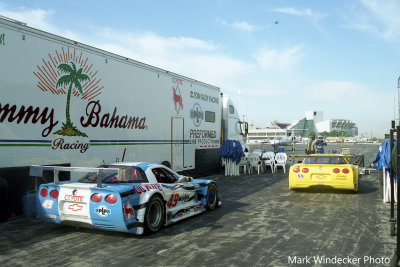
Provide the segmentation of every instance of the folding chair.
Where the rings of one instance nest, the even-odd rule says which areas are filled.
[[[265,166],[269,166],[271,168],[271,172],[274,173],[275,165],[274,167],[275,159],[275,153],[271,151],[267,152],[265,152],[262,156],[263,161],[264,159],[265,165]]]
[[[285,173],[286,173],[285,169],[287,158],[287,157],[286,153],[280,152],[275,155],[275,162],[274,166],[275,172],[277,171],[277,167],[280,166],[283,168],[284,172]]]

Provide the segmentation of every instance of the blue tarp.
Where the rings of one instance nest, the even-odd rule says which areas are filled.
[[[223,144],[220,151],[220,156],[224,158],[228,158],[235,162],[237,164],[239,163],[242,157],[245,157],[242,147],[239,141],[233,140],[228,140],[223,143]]]
[[[382,170],[383,168],[388,169],[390,169],[391,163],[391,157],[390,140],[385,140],[381,145],[376,156],[375,160],[373,161],[374,167],[378,170]],[[396,141],[394,141],[394,144],[396,144]]]

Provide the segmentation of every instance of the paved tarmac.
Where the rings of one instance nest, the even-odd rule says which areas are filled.
[[[389,235],[390,205],[381,201],[379,190],[379,173],[360,176],[359,194],[336,191],[311,191],[293,192],[288,189],[288,175],[278,169],[278,173],[248,174],[235,177],[226,177],[218,174],[210,177],[218,183],[222,207],[164,228],[156,234],[144,236],[137,236],[121,233],[81,228],[77,231],[72,227],[44,223],[35,218],[16,218],[0,225],[0,266],[133,266],[335,266],[340,264],[344,266],[389,266],[395,249],[395,238]],[[365,154],[365,162],[368,166],[375,158],[379,145],[348,145],[352,154]],[[297,145],[297,151],[288,153],[302,153],[304,145]],[[341,148],[336,145],[328,145],[328,150]]]

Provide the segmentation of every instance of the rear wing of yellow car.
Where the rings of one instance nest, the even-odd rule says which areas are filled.
[[[343,159],[347,164],[359,165],[357,166],[363,167],[364,165],[364,155],[351,155],[333,154],[313,154],[309,155],[291,155],[289,156],[289,160],[301,159],[310,158],[339,158]]]

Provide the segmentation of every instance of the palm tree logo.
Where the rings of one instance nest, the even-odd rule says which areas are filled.
[[[54,95],[61,96],[67,96],[65,110],[65,121],[60,129],[53,133],[57,135],[87,137],[86,133],[81,132],[72,123],[70,114],[71,104],[71,98],[78,98],[83,101],[91,101],[101,95],[102,91],[104,87],[101,82],[101,78],[97,77],[99,72],[93,68],[93,64],[90,63],[89,57],[84,55],[83,51],[80,51],[75,48],[66,47],[62,46],[61,49],[55,50],[53,54],[49,53],[47,58],[42,58],[42,64],[37,66],[37,70],[32,72],[38,79],[36,86],[43,92],[50,93]],[[79,112],[79,110],[74,110],[74,112]]]
[[[83,91],[82,88],[81,83],[85,81],[90,81],[89,76],[81,72],[84,70],[82,68],[76,69],[76,65],[71,61],[70,64],[62,63],[56,68],[66,75],[60,77],[56,84],[56,88],[70,85],[69,86],[67,94],[66,109],[66,122],[62,124],[62,128],[54,133],[55,134],[66,136],[80,136],[87,137],[87,135],[76,128],[72,123],[70,117],[70,107],[71,93],[73,85],[78,92],[83,95]]]

